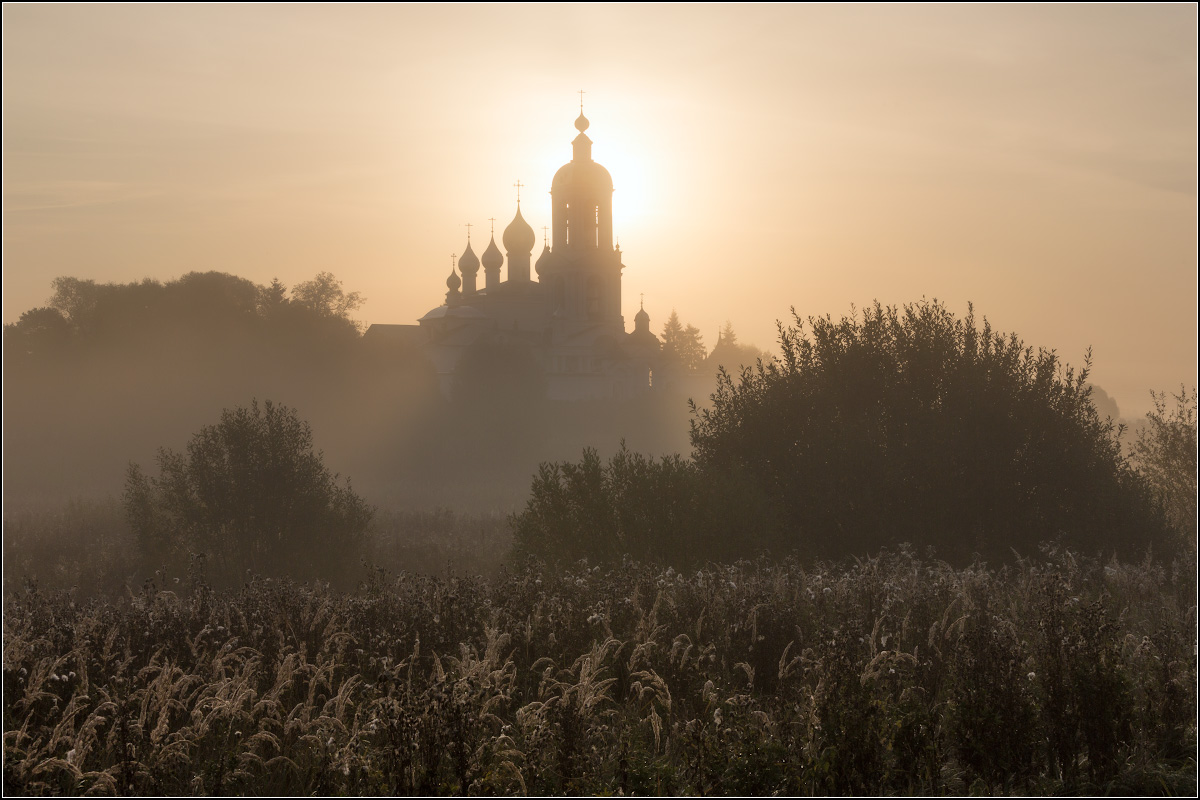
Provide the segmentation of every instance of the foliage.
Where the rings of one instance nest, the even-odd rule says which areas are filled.
[[[1195,586],[1191,574],[1151,563],[1097,562],[1063,551],[997,571],[977,564],[963,570],[901,552],[864,559],[847,568],[746,562],[685,573],[629,562],[608,570],[583,563],[553,572],[533,564],[490,579],[371,575],[356,594],[256,577],[236,592],[214,592],[193,573],[177,583],[166,573],[111,605],[31,588],[7,595],[4,612],[4,789],[6,794],[275,795],[514,794],[548,795],[1061,794],[1196,794]]]
[[[330,459],[357,476],[372,476],[376,462],[404,449],[410,418],[441,402],[434,368],[417,348],[395,339],[360,335],[353,320],[337,314],[351,310],[338,283],[325,273],[309,284],[331,290],[324,306],[312,299],[321,293],[297,286],[298,300],[279,280],[266,287],[220,272],[192,272],[172,281],[105,284],[74,278],[57,278],[49,305],[29,311],[4,329],[6,499],[39,501],[119,493],[125,465],[131,460],[147,463],[162,442],[184,442],[200,425],[242,398],[271,397],[305,409],[308,420],[325,434]],[[381,475],[377,482],[393,486],[404,482],[400,475]]]
[[[220,272],[190,272],[165,284],[151,279],[125,284],[97,284],[94,280],[60,276],[52,281],[53,294],[46,307],[26,311],[16,323],[5,326],[5,356],[20,363],[61,357],[68,350],[94,355],[98,348],[151,349],[165,341],[175,345],[204,336],[217,345],[227,344],[230,338],[270,339],[283,332],[309,342],[323,337],[357,335],[357,324],[348,316],[363,303],[359,292],[345,293],[340,282],[329,272],[320,273],[311,281],[298,283],[288,298],[286,287],[276,280],[268,287],[259,286],[246,279]]]
[[[606,465],[593,448],[586,448],[580,463],[543,463],[533,481],[530,498],[523,512],[513,516],[514,539],[518,552],[550,561],[571,561],[581,558],[610,562],[618,561],[624,556],[690,567],[707,559],[733,559],[750,551],[766,521],[754,511],[765,506],[751,488],[734,481],[713,482],[691,462],[676,455],[655,460],[629,450],[623,445]]]
[[[922,301],[899,310],[878,305],[837,321],[824,317],[780,327],[782,359],[720,378],[711,409],[697,410],[691,437],[700,468],[719,474],[748,473],[770,498],[783,521],[775,547],[785,551],[797,546],[826,556],[860,553],[902,542],[936,546],[941,553],[963,562],[974,551],[991,557],[1034,552],[1039,542],[1060,537],[1087,552],[1121,550],[1135,555],[1164,542],[1162,524],[1141,481],[1124,460],[1111,421],[1101,421],[1089,398],[1086,380],[1091,357],[1079,373],[1061,365],[1055,352],[1026,347],[1017,337],[994,332],[986,319],[980,331],[972,312],[958,320],[940,303]]]
[[[353,563],[374,510],[325,468],[321,455],[313,450],[311,429],[290,409],[267,401],[260,407],[256,400],[249,406],[223,411],[219,424],[205,427],[188,443],[186,455],[161,449],[158,459],[160,478],[147,477],[137,465],[130,466],[125,497],[126,514],[142,551],[152,558],[178,559],[186,553],[203,554],[221,578],[234,578],[244,570],[302,578],[335,576]]]
[[[1147,425],[1139,433],[1132,449],[1132,455],[1138,470],[1147,478],[1163,506],[1170,523],[1182,538],[1183,542],[1194,551],[1196,543],[1197,515],[1197,390],[1193,386],[1190,396],[1182,385],[1178,394],[1173,396],[1174,407],[1169,409],[1166,393],[1152,393],[1155,407],[1146,417]]]
[[[293,302],[310,309],[319,315],[325,317],[348,318],[350,313],[360,307],[365,300],[359,292],[346,293],[342,287],[342,282],[338,281],[332,274],[326,271],[318,274],[313,280],[296,284],[292,289]]]
[[[664,326],[662,337],[662,354],[667,361],[676,363],[688,370],[698,370],[702,365],[706,357],[706,353],[700,332],[695,326],[689,324],[685,327],[679,319],[677,312],[673,309],[671,314]]]

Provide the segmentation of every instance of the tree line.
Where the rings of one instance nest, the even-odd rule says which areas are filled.
[[[686,446],[687,414],[681,387],[629,402],[595,401],[561,404],[544,403],[541,367],[531,353],[482,341],[466,354],[450,397],[442,395],[434,368],[418,348],[366,338],[354,315],[364,299],[327,271],[289,287],[277,280],[265,285],[216,271],[188,273],[175,280],[105,283],[71,277],[55,278],[47,304],[27,311],[4,329],[7,496],[44,505],[73,496],[97,496],[120,491],[119,477],[127,461],[149,462],[160,445],[181,446],[201,425],[211,423],[223,409],[246,405],[255,397],[291,407],[313,426],[321,448],[337,470],[359,476],[360,486],[389,506],[439,505],[485,511],[518,504],[540,460],[565,457],[590,443],[612,453],[623,436],[646,452],[669,453]],[[700,360],[697,368],[716,370],[716,361]],[[686,366],[668,345],[666,358]],[[713,357],[729,357],[729,349],[719,347]]]
[[[333,475],[315,442],[309,418],[335,447],[376,451],[353,475],[421,475],[417,488],[440,487],[450,504],[472,487],[507,480],[529,499],[511,521],[518,553],[553,561],[634,557],[680,566],[773,553],[836,558],[909,543],[961,563],[976,555],[1001,559],[1056,541],[1084,551],[1133,555],[1194,549],[1196,400],[1181,390],[1172,411],[1163,396],[1128,457],[1111,420],[1099,417],[1087,383],[1090,358],[1079,371],[968,314],[960,320],[935,300],[889,309],[878,305],[843,318],[815,317],[779,326],[781,357],[747,365],[730,324],[708,361],[725,356],[744,365],[732,372],[720,366],[709,406],[692,405],[689,455],[650,456],[622,441],[607,461],[592,447],[579,462],[539,458],[538,439],[569,428],[585,441],[644,426],[652,429],[664,408],[645,398],[604,419],[594,403],[554,409],[536,398],[536,365],[508,365],[512,353],[476,353],[467,360],[454,398],[441,398],[432,371],[419,354],[371,353],[349,315],[362,301],[326,272],[292,289],[212,273],[119,286],[59,278],[51,303],[5,328],[6,376],[22,378],[5,401],[8,416],[52,388],[93,411],[87,422],[121,418],[118,405],[97,404],[94,392],[73,398],[51,379],[54,365],[95,390],[104,376],[80,371],[150,363],[158,369],[117,387],[144,421],[148,406],[135,396],[182,403],[214,374],[228,384],[220,422],[203,426],[182,451],[142,449],[120,464],[157,462],[158,476],[134,466],[123,485],[127,516],[146,557],[181,564],[198,553],[229,577],[244,569],[314,576],[352,566],[373,513],[368,503]],[[671,315],[663,332],[664,350],[702,352],[700,333]],[[308,372],[273,385],[260,379],[289,355]],[[304,399],[309,408],[269,401],[280,387]],[[138,426],[127,420],[107,427],[122,434]],[[190,359],[179,359],[180,342],[190,342]],[[215,417],[210,394],[202,421]],[[240,368],[248,381],[229,381]]]

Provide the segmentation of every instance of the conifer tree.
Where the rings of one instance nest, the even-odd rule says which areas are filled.
[[[663,329],[663,354],[668,360],[676,362],[688,370],[697,370],[703,364],[707,354],[702,341],[702,336],[698,328],[690,324],[684,326],[679,319],[677,312],[673,309]]]

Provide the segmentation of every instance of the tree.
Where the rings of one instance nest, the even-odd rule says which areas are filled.
[[[5,339],[5,359],[51,358],[57,355],[69,341],[71,336],[70,324],[58,309],[47,307],[40,307],[23,312],[17,323],[5,325],[4,333]]]
[[[681,322],[676,311],[672,310],[671,314],[664,326],[663,333],[662,351],[665,358],[670,361],[674,361],[689,370],[700,369],[706,356],[700,332],[695,326],[689,324],[685,327]]]
[[[976,325],[973,310],[961,321],[937,302],[921,302],[898,309],[878,305],[836,322],[827,316],[780,327],[781,357],[735,378],[721,374],[711,410],[694,410],[691,437],[700,468],[719,473],[748,472],[770,498],[783,522],[774,545],[781,550],[799,546],[821,555],[859,554],[903,542],[935,546],[947,557],[966,559],[974,551],[993,557],[1035,549],[1040,541],[1059,538],[1088,551],[1121,548],[1132,554],[1162,541],[1164,526],[1153,512],[1145,485],[1124,460],[1111,421],[1100,420],[1085,385],[1091,354],[1081,372],[1062,366],[1054,352],[1026,347],[1017,336],[994,333],[985,318],[982,332]]]
[[[1152,393],[1155,409],[1147,414],[1145,427],[1140,430],[1132,448],[1132,454],[1136,467],[1147,479],[1162,505],[1170,524],[1181,536],[1186,545],[1194,550],[1196,544],[1197,514],[1197,390],[1193,386],[1190,395],[1182,385],[1178,394],[1172,396],[1175,408],[1169,408],[1166,393]]]
[[[296,284],[292,291],[292,301],[301,306],[307,308],[324,317],[349,320],[349,314],[360,307],[365,300],[359,292],[345,293],[341,284],[330,272],[321,272],[312,280]]]
[[[737,346],[737,336],[733,328],[731,321],[727,320],[727,321],[721,330],[719,340],[724,343],[730,346]]]
[[[179,558],[189,553],[205,554],[217,576],[235,580],[243,570],[302,578],[337,578],[352,564],[374,512],[347,484],[342,487],[324,465],[321,454],[313,450],[311,428],[290,409],[267,401],[261,406],[254,400],[249,407],[223,411],[219,424],[202,428],[189,442],[186,455],[163,449],[158,454],[159,478],[147,477],[135,463],[129,467],[124,500],[127,517],[143,550],[150,560]]]

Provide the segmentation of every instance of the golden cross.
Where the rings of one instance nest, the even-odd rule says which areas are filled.
[[[523,185],[518,178],[518,181],[514,185],[517,190],[517,200],[518,206],[520,201],[520,190]]]
[[[494,237],[494,226],[495,218],[489,218],[489,220],[491,224],[491,232]]]
[[[581,115],[583,112],[583,100],[584,90],[579,90],[580,98],[580,107]]]
[[[470,230],[472,226],[472,224],[470,223],[466,223],[465,226],[467,228],[468,236],[468,242],[470,242]]]

